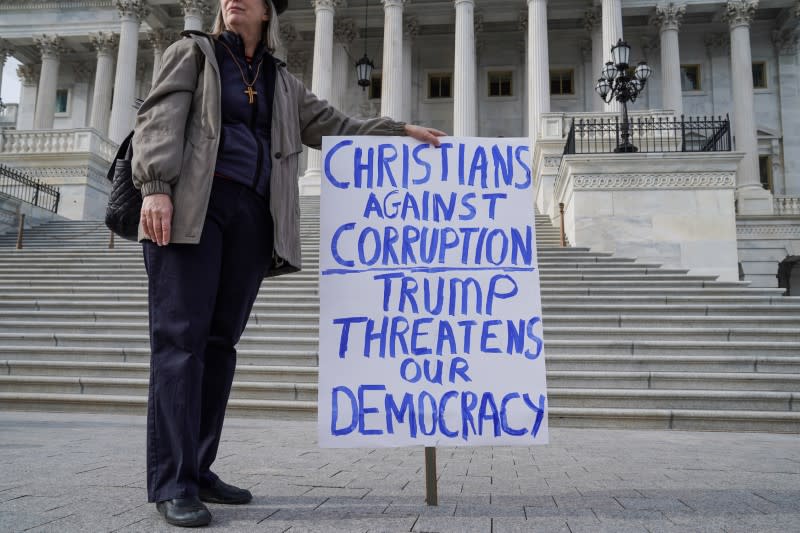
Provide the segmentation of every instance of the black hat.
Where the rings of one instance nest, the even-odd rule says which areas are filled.
[[[287,9],[288,5],[288,0],[272,0],[272,2],[276,10],[278,15],[279,15]]]

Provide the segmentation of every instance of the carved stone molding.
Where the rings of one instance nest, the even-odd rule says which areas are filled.
[[[89,170],[88,167],[37,167],[26,169],[26,174],[33,178],[59,178],[82,177],[86,176]]]
[[[17,68],[17,75],[23,85],[34,86],[38,86],[40,74],[41,65],[26,65],[20,64]]]
[[[7,41],[0,39],[0,69],[2,67],[9,56],[11,56],[15,52],[15,48],[12,44]]]
[[[403,5],[407,3],[407,0],[381,0],[381,2],[384,6],[384,8],[394,6],[398,6],[402,7]]]
[[[41,54],[42,59],[58,59],[61,54],[65,51],[62,39],[56,35],[40,35],[34,37],[34,40],[38,46]]]
[[[558,168],[560,165],[562,157],[560,156],[547,156],[543,158],[543,166],[547,168]]]
[[[723,16],[723,20],[729,24],[731,29],[740,26],[749,26],[753,19],[758,5],[758,0],[728,0]]]
[[[800,47],[800,32],[794,28],[793,30],[786,29],[782,30],[774,30],[772,34],[772,41],[778,54],[783,55],[793,55],[797,54]]]
[[[211,13],[211,9],[206,0],[180,0],[180,4],[185,16],[203,17]]]
[[[800,225],[764,224],[766,225],[737,225],[737,238],[751,239],[768,238],[800,238]]]
[[[334,24],[334,39],[339,42],[345,45],[350,45],[357,36],[357,32],[355,22],[350,18],[338,18]]]
[[[583,24],[585,29],[590,35],[596,28],[600,28],[602,25],[602,15],[600,10],[596,8],[587,9],[584,13]]]
[[[735,187],[735,172],[707,172],[705,173],[677,173],[660,175],[656,174],[593,175],[577,175],[572,178],[575,189],[599,189],[603,190],[614,189],[694,189]]]
[[[89,34],[89,38],[92,45],[99,55],[112,55],[116,49],[119,40],[118,35],[110,32],[98,32]]]
[[[335,10],[338,7],[342,6],[342,0],[311,0],[311,7],[316,10],[323,9]]]
[[[94,69],[89,65],[85,63],[76,63],[72,65],[74,77],[76,83],[88,83],[93,81],[94,77]]]
[[[474,34],[476,37],[483,32],[484,26],[484,17],[482,13],[478,12],[473,14],[473,26]]]
[[[658,27],[661,31],[670,30],[678,30],[679,28],[686,10],[685,4],[676,4],[670,1],[668,4],[656,6],[656,12],[652,19],[652,23]]]
[[[38,0],[34,1],[28,0],[3,0],[0,4],[0,10],[12,10],[23,9],[27,10],[36,9],[57,9],[80,8],[105,8],[114,6],[114,0]]]
[[[279,29],[281,41],[287,49],[298,39],[299,35],[295,27],[292,23],[288,22],[282,22]]]
[[[418,35],[419,31],[419,20],[415,17],[411,16],[404,19],[403,27],[404,37],[414,38]]]
[[[119,11],[120,16],[122,19],[135,20],[136,22],[140,22],[149,15],[150,9],[145,0],[117,0],[116,5]]]
[[[528,10],[524,9],[520,10],[518,18],[518,28],[520,31],[527,32],[528,24]]]

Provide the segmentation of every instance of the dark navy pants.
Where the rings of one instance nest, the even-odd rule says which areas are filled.
[[[273,238],[272,225],[266,200],[244,186],[217,178],[213,186],[207,215],[199,244],[170,244],[162,248],[147,240],[143,244],[144,259],[149,281],[149,309],[151,356],[147,435],[147,476],[148,500],[152,502],[197,495],[199,487],[209,485],[217,478],[210,468],[216,456],[236,363],[236,345],[244,329],[272,253]]]

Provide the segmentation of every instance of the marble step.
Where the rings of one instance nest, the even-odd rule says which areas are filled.
[[[800,394],[785,391],[709,390],[603,388],[575,388],[559,387],[548,383],[548,400],[551,408],[564,407],[662,409],[709,409],[755,411],[795,412],[800,416]],[[55,376],[0,376],[0,391],[6,394],[59,394],[129,396],[147,396],[148,378],[73,377]],[[230,398],[253,400],[317,401],[317,384],[255,381],[234,381]]]
[[[651,409],[551,407],[548,411],[550,427],[594,428],[661,429],[719,431],[751,431],[787,433],[800,433],[800,413],[749,410]],[[75,394],[0,393],[0,405],[16,410],[41,410],[57,412],[101,412],[145,415],[146,398],[142,396],[122,396]],[[306,401],[281,401],[232,399],[229,403],[227,412],[229,416],[254,416],[273,419],[308,420],[316,419],[316,402]]]
[[[646,356],[626,354],[582,354],[573,352],[564,354],[554,353],[547,354],[547,371],[606,372],[716,373],[758,375],[762,373],[800,375],[800,355],[790,356],[764,356],[759,354],[737,355],[667,355],[663,354]],[[21,368],[34,367],[47,369],[51,364],[57,369],[62,365],[142,365],[146,367],[151,356],[148,348],[89,347],[36,346],[0,346],[0,360],[4,359],[8,364],[12,361]],[[270,368],[300,367],[316,373],[317,354],[309,351],[275,352],[260,350],[240,350],[237,358],[239,372],[251,367]],[[12,374],[11,369],[0,364],[0,373]]]
[[[595,354],[666,355],[737,355],[794,356],[800,353],[800,341],[721,341],[697,340],[682,338],[678,340],[630,340],[625,338],[605,340],[589,339],[575,339],[571,337],[564,339],[545,338],[545,349],[547,354],[591,353]],[[0,344],[9,346],[32,345],[42,346],[111,348],[116,347],[127,350],[133,348],[146,349],[149,345],[148,333],[143,328],[142,333],[61,333],[0,332]],[[319,341],[316,335],[265,335],[249,334],[242,337],[237,347],[244,349],[269,352],[290,352],[294,350],[317,353]],[[498,340],[494,346],[502,350],[506,346]],[[508,357],[503,354],[497,357]]]
[[[798,329],[769,327],[758,328],[746,327],[668,327],[591,326],[583,325],[556,326],[544,320],[544,337],[547,344],[559,340],[588,340],[607,341],[622,340],[627,341],[664,340],[669,341],[681,339],[694,342],[711,341],[747,341],[800,342],[800,333]],[[97,335],[111,333],[118,335],[139,335],[148,333],[148,321],[143,317],[135,322],[91,321],[48,321],[0,320],[0,335],[9,332],[59,337],[63,335]],[[250,342],[250,338],[270,339],[264,342],[271,343],[273,339],[283,339],[297,335],[305,345],[309,337],[319,338],[319,324],[284,324],[253,321],[247,325],[242,342]],[[499,325],[493,331],[503,331],[503,326]]]
[[[547,387],[562,388],[610,389],[643,389],[730,390],[797,392],[800,388],[800,374],[736,372],[694,372],[587,370],[547,370]],[[0,369],[5,369],[7,376],[30,379],[37,377],[84,378],[118,378],[147,380],[149,376],[149,365],[145,363],[126,363],[6,360],[0,362]],[[315,367],[238,365],[235,377],[235,382],[263,382],[317,384],[318,372]]]
[[[50,361],[71,362],[134,363],[148,363],[151,355],[150,347],[145,344],[133,346],[107,345],[103,346],[89,345],[72,345],[38,344],[30,342],[22,344],[14,344],[6,343],[0,344],[0,360],[16,360],[45,363]],[[280,366],[299,366],[316,368],[318,361],[317,349],[299,349],[293,346],[291,349],[281,350],[242,348],[237,348],[237,365]]]

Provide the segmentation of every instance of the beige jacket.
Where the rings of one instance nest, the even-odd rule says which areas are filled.
[[[221,128],[220,78],[212,41],[208,36],[199,32],[184,32],[185,37],[164,50],[160,69],[151,91],[137,113],[133,143],[133,180],[144,196],[156,193],[170,194],[173,204],[171,243],[199,243],[210,196]],[[267,275],[272,276],[299,270],[301,263],[299,220],[298,160],[303,144],[319,149],[323,135],[404,135],[404,123],[378,118],[362,121],[347,117],[306,89],[303,84],[286,70],[284,62],[277,62],[271,130],[271,168],[269,204],[274,223],[273,263]],[[140,224],[139,241],[145,238]]]

